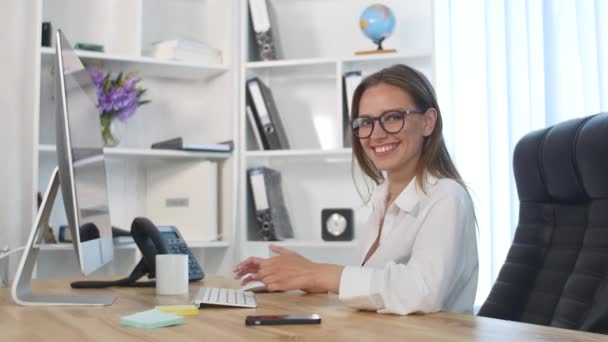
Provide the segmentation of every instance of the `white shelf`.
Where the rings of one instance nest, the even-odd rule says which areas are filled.
[[[431,58],[432,56],[431,52],[417,51],[411,51],[409,52],[403,52],[391,53],[379,54],[361,55],[346,57],[341,59],[340,62],[345,63],[358,62],[356,63],[363,62],[388,61],[396,60],[394,61],[401,61],[411,59]]]
[[[228,66],[217,64],[201,64],[189,63],[178,61],[169,61],[161,60],[149,57],[139,57],[115,55],[97,52],[85,51],[80,51],[76,50],[76,54],[83,60],[86,65],[89,62],[102,61],[104,69],[111,69],[115,71],[123,69],[138,70],[141,75],[159,77],[186,79],[193,79],[202,80],[212,78],[229,70]],[[41,51],[43,65],[54,63],[55,48],[43,47]]]
[[[254,61],[245,63],[248,69],[255,69],[274,68],[316,65],[354,63],[389,61],[401,62],[414,59],[421,59],[426,58],[430,59],[433,55],[429,52],[417,51],[411,51],[413,52],[392,53],[342,57],[330,58],[321,58],[299,59],[285,60],[263,61]]]
[[[36,248],[42,251],[74,251],[73,243],[58,243],[56,244],[45,244],[35,245],[35,249]],[[114,245],[114,249],[128,250],[137,248],[134,243],[127,243],[125,244],[118,244]]]
[[[313,58],[311,59],[300,59],[284,60],[262,61],[258,61],[250,62],[246,63],[246,67],[251,69],[275,68],[314,65],[335,64],[339,61],[337,59],[319,58]]]
[[[190,242],[186,244],[192,249],[225,248],[229,247],[228,241],[210,241],[208,242]],[[73,250],[73,245],[70,243],[60,243],[56,244],[45,244],[37,245],[34,247],[43,250],[53,251],[55,250],[60,251],[64,251]],[[136,243],[121,243],[119,244],[114,244],[114,248],[117,249],[126,250],[137,249]]]
[[[253,151],[247,151],[245,156],[249,159],[282,159],[299,160],[324,159],[328,161],[343,162],[350,162],[352,159],[352,151],[348,148],[343,149],[329,150],[301,149],[303,150],[275,150]]]
[[[356,248],[358,245],[357,241],[295,241],[285,240],[283,241],[246,241],[246,244],[251,247],[264,247],[271,244],[287,248]]]
[[[230,152],[194,152],[170,150],[148,149],[126,148],[104,148],[104,153],[106,157],[111,158],[123,159],[142,160],[140,161],[149,160],[184,159],[222,160],[230,158],[231,154]],[[40,153],[45,153],[52,154],[56,153],[56,147],[53,145],[41,144],[38,149]]]

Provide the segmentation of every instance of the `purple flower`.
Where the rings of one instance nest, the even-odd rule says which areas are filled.
[[[97,106],[101,116],[107,116],[111,119],[117,117],[123,121],[134,115],[140,103],[140,98],[143,93],[143,89],[137,88],[137,84],[141,79],[132,73],[127,75],[124,79],[121,75],[115,79],[112,79],[111,74],[100,69],[96,68],[91,68],[88,72],[97,88],[98,102]]]
[[[99,88],[104,79],[107,75],[108,74],[104,71],[100,69],[94,68],[92,68],[87,70],[92,79],[94,84]]]

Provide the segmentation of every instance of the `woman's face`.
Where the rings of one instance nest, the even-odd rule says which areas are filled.
[[[434,109],[430,109],[422,114],[411,113],[405,116],[403,129],[395,134],[388,133],[382,129],[379,121],[374,121],[374,126],[371,136],[365,139],[359,139],[366,154],[379,170],[386,171],[389,175],[400,172],[413,173],[420,158],[425,137],[431,134],[435,125],[436,113]],[[412,110],[425,108],[417,108],[413,98],[404,90],[396,86],[384,83],[380,83],[365,90],[359,104],[359,116],[367,116],[375,118],[390,110]]]

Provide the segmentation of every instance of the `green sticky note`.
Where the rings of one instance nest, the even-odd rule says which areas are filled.
[[[129,326],[139,328],[144,328],[149,329],[181,324],[185,322],[184,317],[175,314],[162,312],[155,309],[139,312],[135,314],[123,317],[119,320],[121,325]]]

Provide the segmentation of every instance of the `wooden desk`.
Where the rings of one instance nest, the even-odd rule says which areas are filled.
[[[182,325],[148,330],[119,326],[120,317],[153,308],[156,305],[189,303],[189,298],[185,296],[156,296],[153,288],[135,289],[121,288],[112,290],[118,297],[113,305],[105,307],[72,308],[64,307],[21,307],[12,302],[9,289],[0,289],[0,341],[109,341],[113,342],[124,341],[245,341],[291,339],[299,339],[319,341],[393,341],[598,341],[608,341],[608,336],[465,315],[444,313],[407,316],[385,315],[369,312],[359,312],[342,305],[334,294],[309,295],[297,292],[257,294],[258,309],[222,308],[204,308],[195,316],[186,316],[186,323]],[[323,318],[320,325],[261,326],[253,327],[244,326],[245,315],[262,314],[279,314],[318,313]],[[205,281],[190,285],[190,295],[194,294],[201,285],[237,287],[235,281],[218,277],[208,276]],[[34,282],[34,289],[45,288],[53,292],[65,292],[69,287],[67,280],[42,280]],[[93,292],[84,289],[77,292]]]

